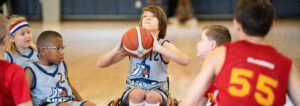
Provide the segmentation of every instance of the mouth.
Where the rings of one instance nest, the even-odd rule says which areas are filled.
[[[31,40],[26,40],[25,43],[31,43]]]
[[[150,22],[146,21],[145,24],[152,24]]]
[[[64,60],[64,59],[63,57],[58,60],[62,61]]]

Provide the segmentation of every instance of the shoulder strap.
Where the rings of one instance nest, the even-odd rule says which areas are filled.
[[[14,61],[12,55],[7,51],[4,52],[8,55],[9,61],[9,62],[13,63]]]

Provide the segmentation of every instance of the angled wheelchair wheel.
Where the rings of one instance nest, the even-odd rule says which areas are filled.
[[[120,101],[121,103],[121,98],[117,98],[117,99],[112,100],[109,102],[107,106],[121,106],[120,103],[121,105]]]

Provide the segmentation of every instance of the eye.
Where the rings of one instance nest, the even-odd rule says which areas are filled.
[[[65,48],[65,46],[61,46],[60,48],[64,50]]]
[[[25,32],[21,32],[21,34],[19,35],[24,36],[25,34]]]

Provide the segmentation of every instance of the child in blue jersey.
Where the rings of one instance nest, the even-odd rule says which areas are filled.
[[[71,84],[68,77],[67,67],[64,61],[64,48],[62,36],[58,33],[54,31],[45,31],[40,34],[37,40],[37,47],[40,51],[39,58],[39,62],[34,62],[27,67],[25,69],[27,77],[28,83],[30,86],[33,103],[36,106],[42,105],[53,106],[63,106],[67,105],[80,106],[94,106],[94,104],[90,102],[84,101],[82,99],[77,91]]]
[[[11,40],[9,44],[8,51],[5,52],[4,56],[5,60],[9,61],[10,62],[15,63],[23,67],[23,68],[29,65],[30,63],[38,61],[37,53],[35,44],[33,44],[32,39],[32,30],[29,25],[25,18],[25,17],[14,15],[12,15],[9,19],[9,35],[11,36]]]
[[[143,9],[142,16],[140,22],[140,26],[150,31],[154,39],[153,45],[152,52],[149,57],[143,58],[139,58],[129,57],[129,71],[126,80],[125,92],[124,93],[121,101],[122,105],[139,106],[153,106],[166,105],[168,94],[168,73],[167,68],[169,61],[173,61],[181,65],[187,65],[189,60],[187,55],[179,50],[171,43],[164,39],[166,35],[167,25],[167,21],[166,16],[164,12],[160,7],[156,6],[148,6]],[[125,58],[126,54],[124,50],[121,45],[120,41],[115,48],[109,52],[105,54],[98,59],[98,67],[106,67],[111,65]]]

